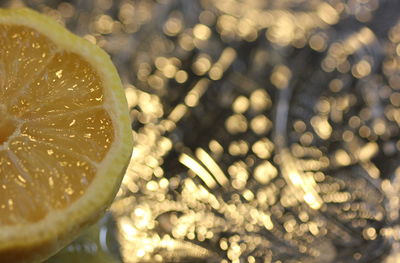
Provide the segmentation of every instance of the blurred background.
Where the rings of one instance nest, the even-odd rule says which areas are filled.
[[[400,154],[400,2],[396,0],[112,0],[1,0],[0,7],[29,7],[51,16],[70,30],[105,49],[110,55],[122,78],[132,118],[132,136],[136,139],[132,159],[120,191],[108,214],[85,235],[48,262],[212,262],[318,263],[341,262],[399,262]]]

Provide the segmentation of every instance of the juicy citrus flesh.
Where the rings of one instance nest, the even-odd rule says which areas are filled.
[[[133,145],[128,107],[121,83],[116,70],[107,54],[98,47],[72,34],[50,18],[28,9],[0,9],[0,262],[27,263],[40,262],[52,255],[75,238],[81,231],[100,217],[116,195],[131,155]]]
[[[25,26],[13,25],[0,25],[0,107],[3,119],[0,126],[0,224],[5,225],[20,224],[26,222],[32,222],[42,219],[49,211],[66,207],[82,195],[96,173],[96,166],[104,157],[113,140],[113,130],[111,118],[102,106],[103,98],[101,79],[88,63],[83,60],[79,55],[58,49],[51,41],[38,32]],[[84,85],[86,89],[78,88]]]
[[[92,67],[77,54],[58,49],[49,39],[29,27],[17,25],[0,25],[0,110],[2,114],[0,126],[0,225],[9,225],[33,222],[43,219],[50,210],[64,208],[84,194],[96,173],[98,163],[102,161],[114,139],[112,122],[108,113],[102,106],[103,101],[102,80]]]

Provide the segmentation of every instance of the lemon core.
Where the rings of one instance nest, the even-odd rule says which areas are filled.
[[[5,106],[0,104],[0,145],[3,145],[8,139],[12,134],[14,134],[17,129],[17,121],[8,114]]]

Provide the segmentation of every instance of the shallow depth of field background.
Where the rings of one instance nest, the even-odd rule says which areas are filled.
[[[16,7],[27,6],[51,16],[75,33],[100,46],[109,53],[119,72],[124,85],[132,119],[132,135],[135,140],[132,161],[117,197],[108,214],[93,233],[100,242],[94,244],[84,240],[67,248],[65,253],[105,253],[119,262],[303,262],[398,262],[399,239],[400,179],[400,2],[393,0],[160,0],[75,0],[67,1],[25,0],[6,0],[0,2],[1,7]]]

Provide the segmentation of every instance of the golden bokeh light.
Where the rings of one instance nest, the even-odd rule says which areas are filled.
[[[396,161],[400,151],[400,24],[391,16],[399,7],[396,1],[356,0],[275,1],[247,0],[169,1],[128,0],[52,1],[4,0],[0,6],[29,6],[48,14],[77,34],[106,50],[116,64],[124,86],[132,123],[132,133],[135,143],[130,164],[117,197],[110,210],[116,227],[104,226],[102,234],[107,230],[117,237],[116,248],[105,251],[127,263],[146,262],[281,262],[323,263],[338,262],[398,262],[400,203],[400,168]]]

